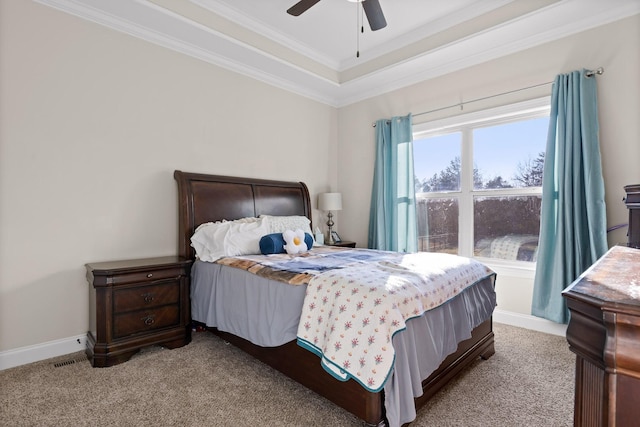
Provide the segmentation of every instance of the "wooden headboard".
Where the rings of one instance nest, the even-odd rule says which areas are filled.
[[[201,174],[184,172],[177,170],[173,173],[178,185],[179,232],[178,239],[178,255],[191,259],[195,259],[195,252],[191,245],[190,239],[196,227],[203,223],[223,220],[231,220],[262,215],[296,215],[307,216],[311,221],[311,207],[308,189],[304,183]]]

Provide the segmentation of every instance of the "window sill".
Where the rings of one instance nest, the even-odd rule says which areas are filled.
[[[533,280],[535,275],[536,263],[531,262],[515,261],[499,260],[491,258],[486,258],[476,257],[477,260],[485,264],[500,276],[519,277]]]

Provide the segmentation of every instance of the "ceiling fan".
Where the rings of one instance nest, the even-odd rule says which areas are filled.
[[[359,2],[361,3],[372,31],[375,31],[386,27],[387,23],[378,0],[348,0]],[[292,16],[299,16],[321,0],[301,0],[286,11]]]

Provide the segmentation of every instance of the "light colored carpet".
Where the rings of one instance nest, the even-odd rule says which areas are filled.
[[[82,352],[0,371],[0,426],[331,426],[360,426],[360,422],[345,411],[209,333],[194,333],[192,344],[175,350],[152,347],[143,350],[126,363],[108,368],[92,368]],[[496,354],[488,360],[478,360],[431,400],[419,413],[412,426],[571,426],[573,418],[574,374],[575,359],[564,338],[494,323],[496,338]],[[77,362],[58,367],[54,365],[70,360]]]

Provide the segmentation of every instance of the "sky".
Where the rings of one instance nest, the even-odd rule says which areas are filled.
[[[549,117],[545,117],[475,129],[473,133],[474,164],[480,171],[485,181],[501,175],[503,179],[510,181],[517,170],[517,165],[536,158],[540,152],[545,151]],[[426,139],[414,140],[414,172],[419,179],[428,178],[446,168],[453,159],[461,154],[461,132],[449,134]]]

